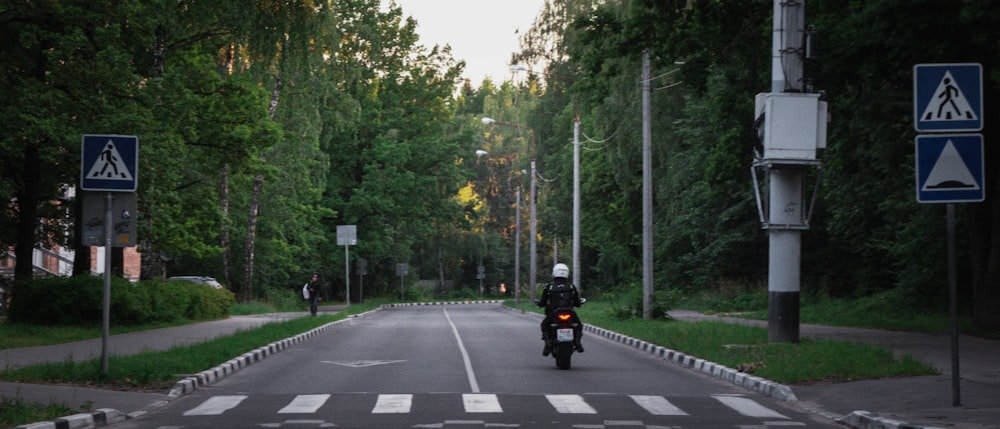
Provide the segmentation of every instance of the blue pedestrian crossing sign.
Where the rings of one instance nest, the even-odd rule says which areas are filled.
[[[916,137],[916,190],[918,203],[949,203],[982,202],[985,195],[983,140],[982,134],[954,134],[952,135],[921,135]]]
[[[913,67],[914,87],[914,108],[915,130],[919,132],[975,132],[983,129],[983,111],[982,66],[977,63],[961,63],[959,64],[918,64]]]
[[[133,192],[137,189],[138,138],[134,136],[114,135],[83,135],[81,158],[81,189],[88,191]]]

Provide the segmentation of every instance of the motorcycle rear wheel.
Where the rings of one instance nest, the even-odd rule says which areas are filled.
[[[558,368],[562,370],[569,370],[571,367],[571,356],[573,352],[573,347],[572,343],[557,343],[553,352],[556,362]]]

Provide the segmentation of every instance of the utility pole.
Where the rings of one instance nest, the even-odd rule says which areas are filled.
[[[821,95],[813,92],[804,72],[804,61],[811,57],[811,32],[806,33],[804,0],[775,0],[773,8],[772,79],[771,92],[758,94],[756,98],[756,122],[763,152],[755,153],[754,178],[762,227],[768,231],[769,242],[768,281],[768,341],[774,343],[797,343],[799,339],[800,303],[801,231],[809,229],[809,213],[806,209],[803,188],[805,173],[812,167],[820,168],[821,163],[816,156],[817,149],[826,147],[826,102],[821,100]],[[757,183],[757,167],[766,170],[768,191],[766,204],[762,204]]]
[[[649,50],[645,49],[642,53],[642,70],[641,74],[642,86],[642,162],[643,174],[642,197],[642,259],[643,311],[643,319],[652,319],[652,305],[654,292],[653,271],[653,235],[652,196],[652,154],[651,131],[651,91]]]
[[[579,293],[582,295],[582,288],[580,276],[580,251],[581,247],[580,238],[580,219],[581,215],[580,190],[580,143],[579,139],[580,129],[580,117],[575,111],[573,131],[574,135],[573,144],[573,222],[572,253],[572,282],[577,288]]]

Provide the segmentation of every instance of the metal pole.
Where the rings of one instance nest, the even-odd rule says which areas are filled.
[[[345,245],[345,281],[346,285],[345,294],[345,299],[346,305],[350,306],[350,281],[349,258],[349,245]]]
[[[530,269],[530,285],[531,295],[533,299],[536,295],[536,250],[537,244],[536,221],[536,208],[537,204],[536,199],[536,167],[535,158],[532,156],[531,163],[530,206],[530,232],[529,249],[530,253],[529,257]]]
[[[653,275],[653,232],[652,209],[652,166],[651,121],[651,96],[649,50],[647,49],[642,52],[642,160],[643,175],[642,196],[642,273],[643,295],[643,319],[652,319]]]
[[[102,328],[101,367],[101,375],[107,375],[109,367],[109,358],[108,354],[110,330],[110,287],[112,264],[111,258],[112,246],[113,201],[114,197],[112,192],[106,192],[105,226],[104,231],[105,236],[104,259],[103,298]]]
[[[578,114],[574,116],[573,165],[573,226],[572,249],[572,261],[573,283],[576,287],[578,292],[582,294],[582,289],[580,275],[580,218],[581,214],[580,195],[580,144],[579,140],[580,120]]]
[[[768,282],[769,299],[768,304],[768,342],[784,342],[797,343],[799,339],[799,305],[801,234],[800,230],[784,228],[780,225],[793,225],[802,223],[801,200],[801,171],[797,169],[770,169],[770,202],[769,209],[771,226],[768,232],[769,241]]]
[[[801,231],[787,226],[802,224],[802,195],[801,191],[803,172],[802,168],[770,168],[769,173],[770,216],[769,223],[768,336],[769,342],[786,342],[797,343],[799,339],[799,310]],[[772,69],[772,85],[771,92],[775,94],[793,90],[801,83],[803,65],[794,47],[800,46],[805,16],[805,5],[801,2],[790,2],[786,0],[775,0],[773,4]]]
[[[516,186],[516,206],[515,223],[516,227],[515,242],[515,254],[514,258],[515,268],[515,305],[519,304],[520,292],[520,245],[521,223],[520,211],[521,207],[520,200],[521,196],[520,191],[520,186]]]
[[[947,237],[948,265],[949,305],[951,340],[952,405],[956,407],[961,406],[959,355],[959,334],[957,308],[956,250],[955,235],[955,209],[953,203],[948,203],[946,213]]]

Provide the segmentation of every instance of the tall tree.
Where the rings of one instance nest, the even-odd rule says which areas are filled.
[[[12,202],[12,218],[5,219],[4,237],[0,237],[0,244],[14,244],[17,261],[15,271],[18,278],[32,275],[32,251],[37,246],[66,243],[69,239],[58,222],[41,223],[41,219],[64,219],[67,208],[59,207],[66,187],[75,184],[79,175],[79,144],[82,134],[107,132],[124,133],[145,121],[134,96],[140,85],[140,80],[131,61],[129,40],[142,40],[141,28],[131,26],[128,19],[133,9],[128,1],[113,1],[94,6],[87,2],[70,2],[14,3],[5,5],[0,13],[0,68],[4,82],[0,94],[18,103],[7,103],[0,110],[4,134],[0,139],[0,146],[6,155],[0,166],[3,178],[2,198]]]

